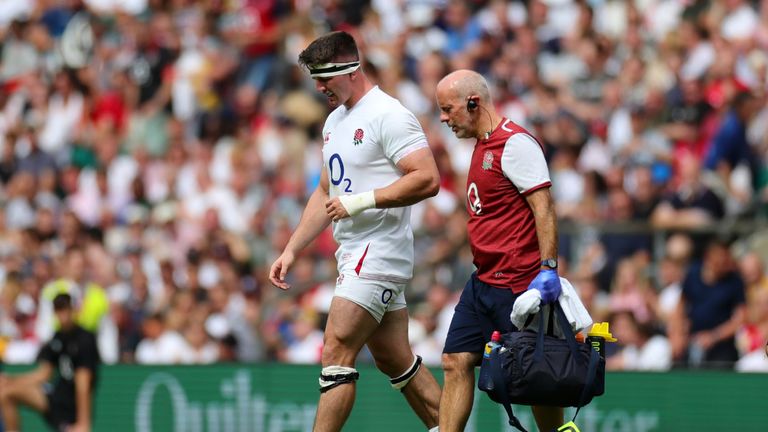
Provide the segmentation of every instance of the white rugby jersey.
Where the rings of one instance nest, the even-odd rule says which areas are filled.
[[[418,149],[427,147],[427,141],[422,129],[414,115],[398,102],[375,86],[349,110],[342,104],[328,116],[323,129],[323,161],[329,180],[329,194],[331,198],[341,195],[355,194],[385,187],[393,183],[403,175],[396,166],[400,159]],[[345,218],[333,224],[333,235],[339,246],[336,252],[339,274],[354,273],[363,278],[405,282],[412,277],[414,257],[412,232],[410,224],[410,206],[384,209],[368,209],[353,217]]]

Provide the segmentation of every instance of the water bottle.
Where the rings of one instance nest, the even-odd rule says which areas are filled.
[[[688,360],[689,366],[696,368],[701,367],[704,361],[705,357],[705,351],[700,345],[693,341],[689,346],[688,355]]]
[[[609,322],[601,322],[599,323],[594,323],[585,340],[592,348],[598,352],[603,359],[605,358],[605,342],[616,342],[617,340],[609,331]]]
[[[492,391],[494,387],[490,367],[490,357],[491,353],[494,349],[498,349],[501,345],[501,333],[498,331],[494,331],[489,342],[485,345],[478,383],[478,389],[485,391]]]

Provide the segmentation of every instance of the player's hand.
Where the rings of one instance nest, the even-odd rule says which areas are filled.
[[[289,268],[293,264],[295,257],[292,252],[285,251],[271,266],[269,274],[269,280],[274,286],[284,290],[290,289],[290,285],[285,282],[285,277]]]
[[[337,222],[342,219],[350,216],[347,210],[341,202],[337,196],[325,202],[326,211],[327,215],[335,222]]]
[[[554,269],[541,269],[539,273],[529,285],[528,289],[534,289],[540,291],[543,304],[550,304],[556,302],[561,292],[561,283],[557,271]]]

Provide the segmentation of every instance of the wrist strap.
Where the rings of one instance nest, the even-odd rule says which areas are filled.
[[[375,203],[374,190],[363,192],[363,193],[348,195],[340,195],[338,198],[350,216],[354,216],[367,209],[375,208]]]

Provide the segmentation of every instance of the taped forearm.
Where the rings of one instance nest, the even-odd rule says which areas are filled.
[[[376,207],[374,191],[368,191],[366,192],[349,195],[339,195],[339,200],[349,215],[354,216],[367,209],[374,208]]]

